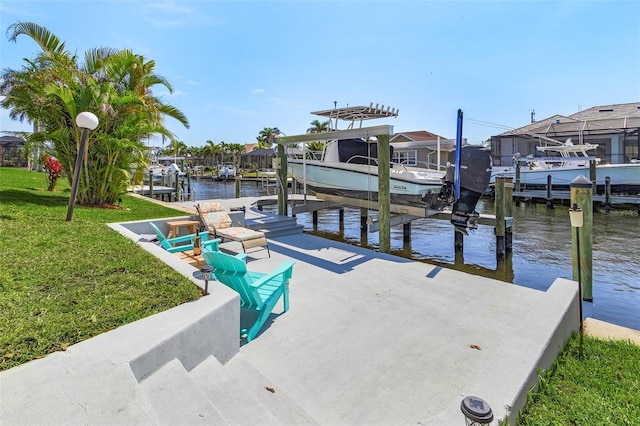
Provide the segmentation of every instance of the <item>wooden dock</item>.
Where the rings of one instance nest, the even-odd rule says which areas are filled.
[[[571,198],[570,191],[551,190],[550,195],[547,190],[525,190],[523,191],[513,191],[513,199],[516,201],[523,201],[546,202],[550,200],[553,202],[557,201],[564,202],[570,202]],[[636,209],[640,210],[640,196],[636,195],[593,195],[592,198],[595,208],[599,206],[624,209]]]

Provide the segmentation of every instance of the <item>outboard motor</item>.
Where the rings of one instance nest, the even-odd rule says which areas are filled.
[[[432,208],[441,209],[453,203],[451,222],[458,230],[466,234],[466,229],[476,229],[479,215],[474,209],[480,197],[488,190],[491,173],[491,158],[490,151],[486,148],[475,146],[464,146],[461,152],[460,181],[460,194],[455,194],[455,151],[449,153],[447,170],[441,190],[437,197],[427,194],[422,200]]]

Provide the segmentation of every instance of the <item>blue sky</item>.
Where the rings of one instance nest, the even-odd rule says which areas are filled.
[[[68,49],[80,52],[99,46],[130,50],[156,62],[156,72],[172,82],[174,94],[155,92],[185,113],[191,124],[190,130],[170,120],[167,126],[188,146],[203,146],[207,140],[252,144],[262,127],[278,127],[288,135],[304,133],[315,116],[309,112],[340,106],[379,103],[400,109],[398,118],[373,124],[392,124],[395,132],[426,130],[451,138],[455,137],[457,109],[465,112],[463,135],[471,142],[480,142],[505,130],[484,123],[518,128],[529,123],[532,109],[539,120],[555,114],[567,115],[598,105],[640,101],[640,2],[636,1],[291,1],[63,1],[0,1],[0,67],[19,68],[25,58],[35,57],[39,48],[27,37],[18,38],[17,43],[7,42],[6,30],[11,23],[29,21],[45,26],[65,42]],[[4,109],[0,113],[0,131],[30,130],[28,125],[10,121]]]

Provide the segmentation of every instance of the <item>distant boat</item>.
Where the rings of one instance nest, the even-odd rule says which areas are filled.
[[[236,174],[236,169],[234,165],[232,164],[223,164],[219,171],[218,175],[219,179],[225,179],[235,178]]]
[[[305,182],[308,187],[317,193],[333,194],[353,198],[378,201],[378,141],[359,139],[343,139],[325,141],[323,152],[314,153],[307,150],[304,154],[308,158],[303,158],[299,155],[289,155],[288,162],[290,174],[299,182]],[[453,177],[452,170],[436,170],[393,163],[389,164],[390,184],[390,196],[392,204],[408,205],[441,210],[457,201],[453,192]],[[462,152],[468,154],[462,156],[465,176],[461,181],[461,198],[466,197],[457,204],[459,214],[463,217],[467,218],[473,215],[475,206],[479,198],[488,188],[490,173],[490,153],[478,147],[465,147]],[[351,122],[347,128],[353,128],[354,122],[385,117],[397,116],[397,112],[369,107],[348,107],[316,112],[312,114],[329,117],[331,131],[336,129],[338,119]],[[393,158],[393,147],[390,147],[390,158]],[[467,178],[472,175],[476,176],[472,179]]]
[[[520,162],[520,186],[531,189],[538,189],[546,187],[549,174],[554,187],[568,187],[577,176],[582,175],[590,180],[590,161],[596,161],[596,186],[604,186],[606,177],[610,178],[611,187],[613,192],[640,192],[640,162],[636,161],[624,164],[600,164],[600,160],[589,156],[588,151],[596,150],[598,144],[573,144],[569,138],[565,143],[557,146],[553,145],[538,146],[537,150],[541,152],[557,152],[561,157],[538,157],[530,156],[523,158],[514,158],[514,162]],[[504,167],[492,167],[491,183],[493,183],[498,176],[515,178],[516,172],[516,165]]]

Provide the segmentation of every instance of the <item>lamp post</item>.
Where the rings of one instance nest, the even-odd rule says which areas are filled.
[[[81,112],[76,117],[76,123],[79,128],[82,128],[81,139],[77,154],[74,170],[74,174],[72,184],[71,193],[68,206],[66,221],[71,221],[72,219],[79,181],[80,172],[82,165],[86,143],[87,134],[89,130],[93,130],[98,126],[99,122],[98,118],[91,112]]]
[[[213,271],[213,267],[209,265],[203,265],[200,270],[202,277],[202,278],[205,282],[204,295],[210,294],[208,292],[208,282],[210,279]]]
[[[579,295],[578,301],[579,303],[579,320],[580,342],[579,347],[582,354],[583,321],[583,311],[582,288],[581,270],[580,247],[580,228],[582,228],[584,223],[583,211],[575,202],[569,212],[571,225],[576,231],[575,236],[576,234],[577,268],[578,285]]]

